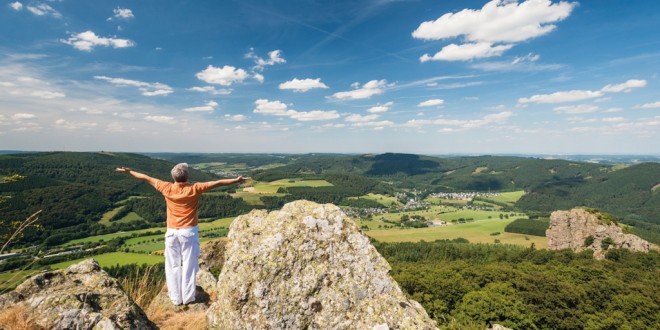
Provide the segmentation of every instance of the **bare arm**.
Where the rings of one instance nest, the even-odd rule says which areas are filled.
[[[250,179],[252,178],[248,177],[239,176],[239,177],[232,179],[224,179],[210,182],[211,184],[209,189],[212,189],[221,186],[230,185],[235,183],[239,183],[248,180],[252,180]]]
[[[121,172],[130,174],[132,176],[137,179],[144,181],[149,182],[153,180],[153,178],[147,175],[134,171],[129,168],[125,167],[115,168],[116,173],[117,172]]]

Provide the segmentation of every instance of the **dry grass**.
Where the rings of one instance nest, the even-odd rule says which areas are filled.
[[[45,329],[37,324],[34,319],[27,311],[25,306],[15,306],[0,312],[0,329],[25,330],[39,330]]]
[[[125,276],[121,282],[121,285],[124,290],[133,300],[137,304],[144,310],[148,307],[149,304],[160,291],[163,286],[165,281],[156,276],[156,265],[150,265],[145,268],[136,270],[134,276]]]
[[[161,330],[203,330],[207,328],[207,323],[205,313],[205,311],[185,312],[178,312],[171,310],[160,310],[150,309],[146,312],[149,319],[157,325]]]

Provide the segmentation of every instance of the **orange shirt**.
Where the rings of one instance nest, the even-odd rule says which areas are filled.
[[[198,225],[198,206],[199,196],[212,188],[212,182],[197,183],[181,182],[172,183],[150,178],[149,183],[162,193],[165,198],[167,209],[167,228],[189,228]]]

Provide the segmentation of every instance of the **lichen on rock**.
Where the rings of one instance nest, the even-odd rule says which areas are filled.
[[[156,325],[151,322],[139,306],[134,303],[131,299],[122,289],[118,281],[103,271],[94,259],[87,259],[66,269],[41,273],[30,278],[18,286],[15,290],[0,296],[0,309],[19,306],[29,314],[39,326],[48,329],[157,329]]]
[[[548,250],[572,249],[573,251],[580,252],[589,249],[594,250],[594,257],[598,259],[604,258],[606,253],[609,248],[624,248],[638,252],[647,252],[651,250],[658,250],[657,246],[638,237],[636,235],[624,233],[623,229],[614,222],[609,221],[607,222],[602,221],[597,212],[590,212],[584,209],[578,208],[568,211],[556,211],[551,214],[550,221],[550,225],[546,232],[546,236],[548,240]]]
[[[268,213],[263,210],[255,210],[246,215],[240,216],[232,223],[228,237],[224,266],[217,283],[218,299],[207,311],[208,328],[215,329],[434,329],[436,326],[419,303],[407,298],[389,274],[390,266],[370,243],[368,238],[360,232],[354,221],[345,215],[341,209],[331,204],[322,205],[306,201],[297,201],[285,205],[281,210]]]

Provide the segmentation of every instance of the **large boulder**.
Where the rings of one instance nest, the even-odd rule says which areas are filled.
[[[285,205],[281,210],[268,213],[263,210],[255,210],[236,219],[231,225],[226,248],[225,262],[217,283],[218,299],[207,311],[208,328],[215,329],[434,329],[436,325],[419,303],[407,298],[389,274],[390,266],[369,242],[368,238],[360,232],[354,221],[346,216],[342,210],[331,204],[321,205],[306,201],[297,201]]]
[[[548,250],[572,249],[574,251],[579,252],[589,249],[594,250],[594,257],[598,259],[603,259],[608,248],[624,248],[638,252],[647,252],[651,250],[658,250],[657,246],[640,238],[636,235],[624,233],[623,228],[619,226],[606,215],[593,211],[578,208],[568,211],[556,211],[551,214],[549,227],[546,232],[546,236],[548,240]]]
[[[143,311],[122,289],[119,282],[103,271],[94,259],[88,259],[65,269],[41,273],[30,278],[21,284],[13,291],[0,296],[0,311],[13,307],[20,307],[40,326],[47,329],[157,329],[156,325],[149,320]]]

